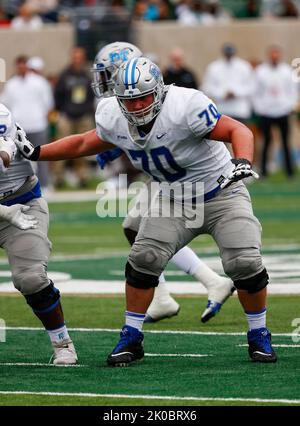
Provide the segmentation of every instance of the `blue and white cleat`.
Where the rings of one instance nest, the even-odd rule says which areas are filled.
[[[163,298],[159,297],[154,297],[146,313],[146,317],[145,318],[144,323],[151,323],[159,321],[166,318],[170,318],[177,315],[180,309],[180,305],[169,295],[166,297],[165,295]]]
[[[235,288],[231,280],[227,278],[220,278],[217,283],[211,286],[208,297],[208,302],[204,311],[201,317],[201,321],[204,323],[208,321],[216,315],[220,311],[222,306],[228,298],[232,295],[235,290]]]
[[[277,361],[277,357],[272,347],[271,342],[271,335],[270,331],[266,328],[260,328],[258,329],[251,330],[247,332],[248,343],[249,345],[248,350],[250,358],[255,362],[270,363],[274,363]]]
[[[108,365],[114,367],[126,367],[134,361],[141,360],[144,356],[143,342],[144,336],[142,332],[131,326],[125,325],[122,329],[120,333],[120,340],[107,359]]]

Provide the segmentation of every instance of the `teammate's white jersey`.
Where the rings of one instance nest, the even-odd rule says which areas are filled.
[[[221,142],[213,141],[206,138],[216,125],[220,116],[214,103],[200,91],[178,87],[170,86],[160,112],[156,119],[150,133],[142,137],[137,133],[137,129],[129,125],[122,113],[115,97],[102,100],[98,105],[96,113],[96,130],[99,137],[105,141],[110,142],[124,150],[134,166],[161,182],[203,182],[205,194],[219,186],[222,176],[227,176],[232,169],[231,156],[225,145]]]
[[[17,191],[24,183],[28,177],[33,175],[34,173],[33,169],[30,162],[17,153],[15,157],[11,162],[10,165],[5,173],[0,174],[0,199],[10,195]],[[0,103],[0,136],[4,137],[15,138],[16,130],[15,123],[10,112],[4,105]]]

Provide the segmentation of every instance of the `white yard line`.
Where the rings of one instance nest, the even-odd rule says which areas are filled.
[[[29,363],[0,363],[0,366],[29,366],[48,367],[58,367],[67,368],[71,368],[90,367],[87,365],[78,364],[74,365],[61,365],[57,366],[53,364],[45,363],[31,363],[27,362]]]
[[[273,403],[294,404],[300,404],[300,399],[272,399],[250,398],[239,398],[231,397],[227,398],[207,397],[168,396],[154,395],[143,395],[121,394],[108,394],[86,393],[74,393],[52,392],[42,392],[20,391],[0,391],[0,394],[7,395],[27,395],[56,396],[98,398],[121,398],[151,400],[157,399],[161,400],[196,401],[208,401],[241,402]]]
[[[189,331],[179,330],[181,331],[173,330],[143,330],[143,333],[150,334],[172,334],[195,335],[205,335],[210,336],[208,335],[216,336],[214,335],[225,336],[245,336],[247,332],[211,332],[193,331]],[[82,332],[115,332],[119,333],[120,329],[95,328],[94,328],[68,328],[69,331]],[[40,327],[9,327],[5,327],[6,330],[25,331],[45,331],[45,329]],[[295,333],[272,333],[272,336],[291,337],[295,336]]]

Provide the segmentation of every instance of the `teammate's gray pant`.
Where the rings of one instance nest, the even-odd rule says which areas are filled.
[[[19,290],[23,295],[28,295],[36,293],[49,285],[49,280],[46,273],[48,261],[51,249],[51,244],[47,237],[49,222],[49,215],[47,203],[43,198],[36,198],[25,204],[32,206],[27,213],[33,215],[38,219],[38,224],[36,229],[21,230],[5,221],[0,221],[0,246],[6,251],[8,258],[12,274],[12,278],[15,288]]]
[[[128,261],[135,270],[148,274],[159,276],[172,256],[180,249],[189,243],[192,239],[201,234],[210,234],[215,240],[219,248],[224,270],[227,275],[234,281],[249,278],[264,270],[260,253],[261,243],[261,225],[253,213],[251,201],[248,191],[242,182],[238,182],[219,192],[216,197],[204,203],[204,211],[203,224],[197,227],[188,227],[187,223],[193,212],[177,217],[155,217],[160,208],[159,203],[168,204],[170,200],[165,197],[157,197],[147,213],[142,219],[137,237],[129,255]],[[182,203],[174,204],[172,208],[180,210]]]

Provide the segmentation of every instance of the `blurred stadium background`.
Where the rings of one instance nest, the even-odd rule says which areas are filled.
[[[105,172],[100,172],[94,157],[75,164],[68,162],[41,170],[45,197],[49,201],[50,217],[50,237],[53,247],[49,270],[62,292],[66,316],[78,348],[82,369],[52,369],[47,366],[47,354],[51,355],[45,335],[23,300],[13,288],[4,251],[0,259],[0,318],[4,319],[8,328],[6,344],[0,342],[0,405],[135,405],[142,404],[207,405],[300,404],[298,336],[291,336],[300,322],[295,321],[300,315],[300,176],[300,105],[299,101],[291,111],[289,143],[295,172],[293,176],[286,175],[279,132],[275,131],[268,163],[269,175],[257,182],[248,184],[256,215],[262,223],[264,255],[272,277],[271,294],[269,304],[269,325],[273,332],[280,360],[276,366],[254,366],[248,363],[244,337],[245,321],[235,296],[224,306],[219,316],[205,325],[200,323],[200,314],[207,300],[199,285],[170,267],[166,274],[172,290],[182,307],[179,316],[147,327],[149,356],[144,364],[124,371],[107,369],[104,362],[123,320],[124,300],[122,293],[123,272],[128,246],[121,228],[122,219],[101,219],[96,215],[97,184],[105,180],[110,188],[118,186],[117,174],[127,172],[131,180],[142,179],[123,158]],[[234,45],[238,56],[255,67],[266,60],[266,50],[271,44],[282,47],[283,61],[290,65],[299,56],[300,22],[300,1],[261,0],[184,0],[106,0],[47,0],[0,0],[0,52],[1,64],[0,99],[5,90],[5,84],[15,72],[15,58],[35,59],[30,65],[50,82],[53,92],[54,102],[48,114],[47,141],[55,140],[70,128],[61,105],[57,86],[62,72],[69,66],[76,46],[81,48],[79,55],[80,68],[86,79],[74,89],[76,102],[84,108],[81,131],[92,128],[96,99],[89,98],[90,68],[95,55],[102,46],[113,41],[128,41],[134,43],[166,71],[170,63],[170,53],[178,47],[184,55],[184,67],[192,74],[200,90],[209,64],[219,58],[225,42]],[[191,245],[213,268],[222,273],[216,247],[211,238],[204,236],[193,241]],[[253,111],[246,122],[255,133],[255,167],[260,173],[263,138],[259,120]],[[166,354],[180,354],[174,359],[152,356],[157,351]],[[185,358],[184,352],[192,354],[203,353],[207,358]]]

